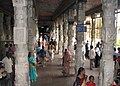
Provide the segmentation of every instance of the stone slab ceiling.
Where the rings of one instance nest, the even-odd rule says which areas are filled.
[[[67,10],[68,7],[74,5],[76,1],[77,0],[37,0],[37,6],[39,18],[40,21],[38,22],[45,23],[45,21],[49,21],[53,20],[59,16],[60,15]],[[86,7],[86,11],[87,11],[97,6],[98,5],[102,4],[101,3],[101,0],[87,0]],[[94,8],[96,9],[98,8]]]
[[[32,0],[36,2],[35,7],[37,8],[37,12],[39,20],[43,22],[44,21],[52,21],[50,20],[54,19],[60,15],[67,10],[67,8],[75,4],[76,0]],[[0,11],[2,11],[8,14],[9,14],[13,15],[14,11],[13,12],[12,0],[0,0]],[[86,7],[86,11],[90,10],[90,9],[95,7],[100,4],[101,4],[101,0],[87,0]],[[97,9],[96,7],[95,9]]]
[[[39,14],[38,14],[40,19],[42,20],[43,19],[50,19],[53,15],[55,11],[58,7],[60,4],[62,0],[36,0],[37,4],[37,9]]]

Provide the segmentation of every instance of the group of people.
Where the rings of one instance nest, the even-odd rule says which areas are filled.
[[[82,67],[81,66],[78,70],[78,72],[75,80],[73,84],[73,86],[97,86],[95,82],[94,81],[95,79],[93,75],[91,75],[90,74],[89,79],[87,82],[87,77],[88,77],[85,73],[85,69]],[[120,72],[118,72],[118,74],[114,79],[112,83],[111,82],[110,86],[120,86]]]
[[[52,38],[48,45],[48,51],[50,58],[51,61],[53,61],[56,49],[57,42],[54,40]]]
[[[85,57],[90,60],[90,68],[92,71],[93,66],[94,67],[96,68],[100,66],[100,60],[102,56],[102,44],[99,42],[97,43],[95,48],[94,49],[92,45],[89,46],[88,41],[87,42],[85,45],[85,48],[86,52],[85,53]],[[89,48],[90,46],[90,50]]]
[[[77,76],[73,84],[73,86],[96,86],[95,82],[94,81],[94,76],[92,75],[89,76],[89,81],[87,81],[87,77],[88,77],[85,73],[85,69],[82,67],[81,66],[78,70]]]
[[[44,69],[45,65],[46,64],[44,64],[46,56],[46,51],[44,50],[44,46],[42,46],[42,49],[39,45],[35,50],[34,52],[29,52],[28,55],[29,69],[29,74],[31,83],[35,82],[37,78],[36,64],[41,64]]]
[[[14,86],[15,74],[15,59],[14,54],[16,50],[15,47],[15,45],[13,44],[7,45],[9,44],[5,44],[4,53],[4,55],[2,56],[4,56],[0,64],[0,86]]]

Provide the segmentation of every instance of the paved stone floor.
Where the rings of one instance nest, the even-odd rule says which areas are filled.
[[[62,74],[62,68],[61,63],[62,59],[60,57],[62,56],[58,55],[55,55],[55,59],[52,63],[50,62],[46,62],[46,66],[47,67],[43,68],[39,65],[38,64],[37,69],[38,75],[37,80],[35,83],[34,82],[32,86],[72,86],[75,79],[75,75],[72,75],[68,77],[63,77]],[[97,85],[98,82],[98,70],[100,69],[95,69],[91,71],[90,69],[89,71],[89,60],[86,60],[84,65],[86,72],[86,73],[88,76],[90,75],[94,75],[95,77],[95,81]]]

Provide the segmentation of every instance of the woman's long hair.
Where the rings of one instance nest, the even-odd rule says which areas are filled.
[[[32,56],[32,52],[29,52],[28,54],[28,58]]]
[[[83,67],[80,67],[78,71],[78,72],[77,76],[81,74],[81,72],[85,70]]]

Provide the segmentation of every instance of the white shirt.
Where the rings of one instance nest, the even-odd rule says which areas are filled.
[[[13,64],[11,58],[8,59],[6,56],[2,61],[5,65],[5,69],[7,72],[8,73],[12,73],[12,66]]]
[[[90,59],[95,59],[95,53],[94,49],[92,49],[89,51],[89,55]]]
[[[101,52],[99,48],[100,47],[96,47],[96,48],[95,52],[99,55],[97,56],[100,56]]]

